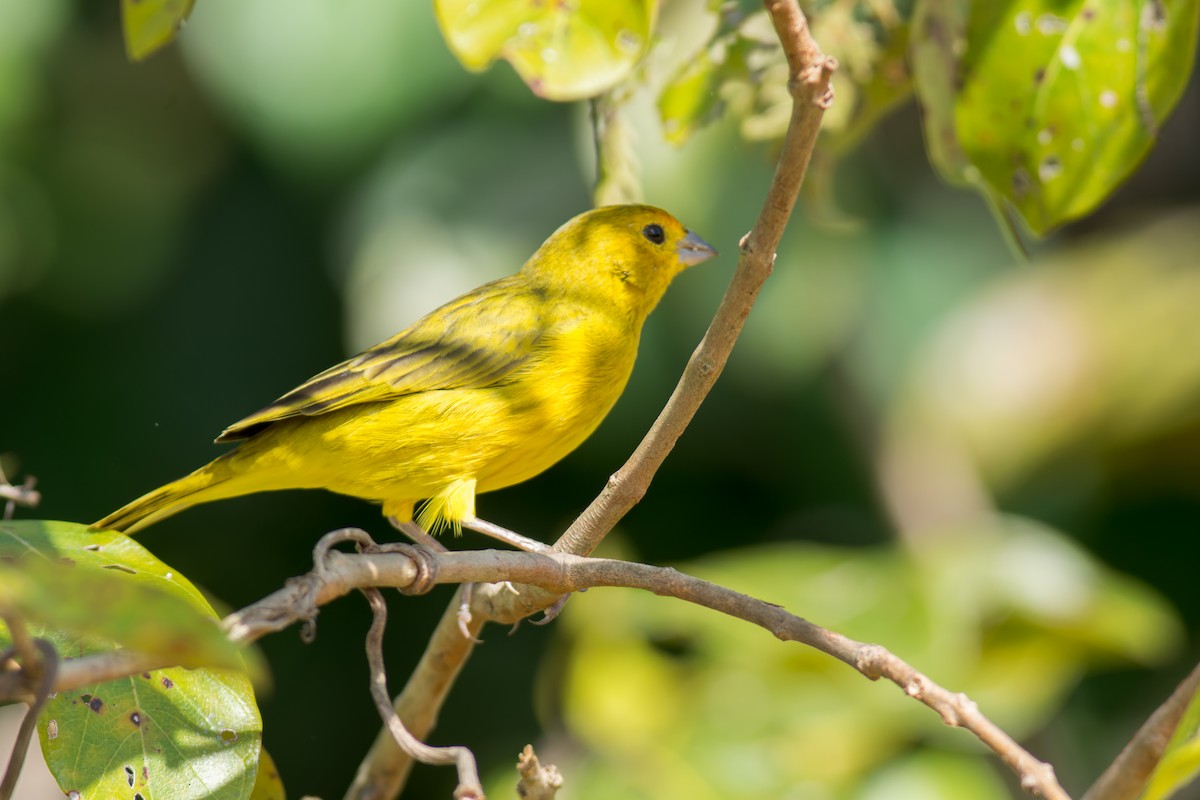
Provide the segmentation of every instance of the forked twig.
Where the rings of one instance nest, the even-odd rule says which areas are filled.
[[[383,659],[382,645],[387,616],[386,604],[380,591],[374,587],[361,589],[368,602],[374,617],[366,638],[366,650],[371,673],[370,682],[371,695],[387,730],[400,748],[410,757],[421,763],[433,765],[456,764],[458,771],[458,784],[454,795],[457,800],[484,800],[484,793],[479,778],[474,756],[468,748],[460,746],[436,747],[425,744],[410,733],[394,709],[392,699],[387,687],[387,677]]]

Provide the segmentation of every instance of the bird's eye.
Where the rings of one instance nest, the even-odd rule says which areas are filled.
[[[648,240],[655,244],[662,244],[665,239],[665,234],[663,228],[657,224],[649,224],[643,228],[642,233]]]

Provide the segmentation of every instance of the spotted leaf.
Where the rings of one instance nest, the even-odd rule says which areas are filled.
[[[1035,233],[1041,234],[1091,211],[1119,186],[1147,154],[1186,85],[1194,59],[1200,6],[1192,0],[1113,0],[1011,0],[994,3],[970,3],[963,0],[922,0],[918,12],[918,43],[914,57],[918,92],[926,109],[926,135],[932,158],[949,178],[973,182],[1012,205]]]

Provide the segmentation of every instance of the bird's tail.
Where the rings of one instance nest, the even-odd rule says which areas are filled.
[[[228,478],[228,470],[222,469],[221,458],[184,477],[148,493],[115,511],[90,526],[91,530],[112,530],[132,534],[156,522],[195,505],[236,494],[221,486]]]

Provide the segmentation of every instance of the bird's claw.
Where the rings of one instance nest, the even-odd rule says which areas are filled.
[[[462,585],[460,604],[456,615],[458,628],[463,637],[475,644],[481,644],[482,640],[472,634],[469,627],[473,617],[470,607],[475,584],[470,582]]]
[[[555,603],[544,610],[542,618],[535,620],[530,620],[531,624],[542,626],[546,625],[553,621],[561,612],[566,603],[570,599],[570,594],[564,594]]]

